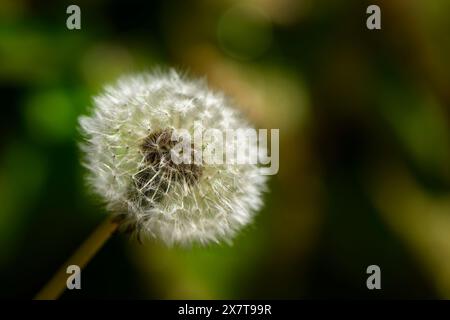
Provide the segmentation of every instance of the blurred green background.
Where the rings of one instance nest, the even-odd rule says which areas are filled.
[[[265,206],[252,225],[239,234],[232,247],[225,244],[188,249],[168,248],[153,240],[141,245],[121,235],[112,238],[82,273],[82,290],[66,292],[63,299],[93,298],[222,299],[244,298],[450,298],[450,19],[450,2],[446,0],[327,1],[323,0],[109,1],[52,1],[0,0],[0,297],[32,298],[77,246],[107,216],[102,206],[85,186],[78,147],[77,117],[84,112],[105,83],[124,73],[171,66],[198,76],[206,76],[212,87],[224,91],[236,101],[259,128],[280,128],[280,173],[271,178]],[[369,31],[366,27],[366,7],[378,3],[382,12],[382,31]],[[381,267],[382,291],[366,289],[366,268],[373,263]],[[81,30],[66,29],[66,7],[72,3],[81,6]]]

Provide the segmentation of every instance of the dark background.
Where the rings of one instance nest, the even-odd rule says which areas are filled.
[[[155,240],[141,245],[123,235],[114,236],[82,272],[82,290],[66,292],[62,298],[221,299],[249,298],[450,298],[450,61],[450,2],[446,0],[415,1],[411,0],[368,1],[283,0],[111,1],[51,1],[1,0],[0,11],[0,298],[32,298],[62,263],[107,215],[99,200],[92,196],[84,182],[78,147],[77,116],[83,114],[103,85],[124,73],[151,70],[156,67],[174,67],[196,76],[206,76],[212,87],[224,91],[240,104],[258,128],[280,128],[280,172],[271,178],[264,209],[258,215],[254,224],[239,234],[232,247],[225,244],[190,248],[167,248]],[[382,13],[382,30],[369,31],[366,27],[366,7],[378,3]],[[382,291],[366,289],[366,268],[373,263],[381,267]],[[81,30],[66,29],[67,5],[76,3],[81,9]]]

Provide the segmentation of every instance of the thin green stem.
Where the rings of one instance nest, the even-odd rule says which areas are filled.
[[[94,230],[94,232],[87,238],[73,255],[66,261],[52,278],[33,299],[38,300],[54,300],[59,298],[66,288],[67,286],[66,282],[68,277],[67,271],[67,267],[71,265],[76,265],[82,270],[95,255],[117,229],[120,223],[111,218],[108,218]]]

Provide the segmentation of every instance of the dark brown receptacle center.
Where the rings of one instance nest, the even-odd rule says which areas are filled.
[[[149,181],[151,181],[151,186],[156,186],[152,189],[151,187],[144,191],[150,194],[161,191],[165,192],[171,183],[181,182],[185,182],[189,185],[194,185],[200,178],[202,174],[202,166],[196,164],[191,161],[191,163],[182,163],[178,164],[173,161],[171,155],[171,150],[182,140],[172,139],[173,129],[168,128],[154,131],[147,136],[139,146],[145,158],[145,163],[142,170],[137,176],[137,186],[139,189],[149,187]],[[190,159],[193,160],[193,153]],[[155,174],[158,177],[154,178]]]
[[[192,163],[184,163],[176,164],[171,157],[171,150],[182,140],[172,140],[173,129],[168,128],[157,130],[152,132],[144,139],[140,145],[140,149],[144,156],[144,160],[137,174],[133,175],[133,179],[134,185],[130,188],[128,196],[129,200],[144,208],[154,207],[155,203],[160,202],[171,187],[178,183],[182,183],[191,186],[195,185],[201,177],[203,172],[203,166]],[[144,220],[151,218],[146,214],[137,221],[134,216],[131,220],[126,218],[133,217],[127,214],[121,214],[116,216],[116,221],[120,222],[123,226],[124,232],[131,233],[136,232],[139,242]],[[192,146],[191,160],[193,160],[193,148]]]

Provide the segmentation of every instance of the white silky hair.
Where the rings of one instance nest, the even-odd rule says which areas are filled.
[[[260,174],[256,164],[217,164],[203,163],[195,176],[194,182],[184,178],[186,171],[177,172],[177,167],[171,167],[167,159],[157,159],[158,163],[146,161],[146,155],[142,147],[143,141],[156,132],[183,129],[193,133],[195,122],[200,122],[206,128],[215,128],[224,132],[230,129],[245,129],[251,127],[238,110],[220,93],[210,90],[204,80],[191,79],[172,70],[166,72],[157,72],[126,76],[119,79],[114,85],[106,86],[102,94],[94,98],[93,106],[89,115],[80,117],[79,121],[84,140],[81,146],[84,153],[84,164],[88,171],[87,178],[94,191],[105,201],[107,208],[112,214],[123,217],[122,224],[139,236],[150,236],[163,240],[167,245],[217,242],[224,241],[230,243],[236,232],[252,221],[255,214],[263,204],[262,195],[266,188],[266,177]],[[258,152],[257,142],[238,141],[245,138],[236,136],[237,152]]]

